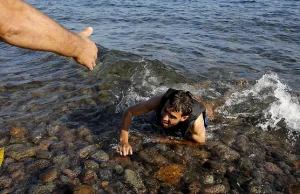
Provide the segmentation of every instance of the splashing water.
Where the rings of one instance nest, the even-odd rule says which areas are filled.
[[[277,74],[272,73],[261,76],[263,77],[257,81],[256,84],[249,89],[241,92],[234,92],[231,96],[226,102],[222,108],[218,111],[228,118],[235,118],[239,116],[253,116],[262,115],[261,122],[258,126],[265,130],[269,128],[278,129],[282,126],[282,122],[285,126],[284,127],[296,132],[300,132],[300,106],[299,101],[296,96],[293,96],[292,92],[287,85],[283,84],[280,80]]]
[[[270,75],[264,75],[263,78],[258,81],[259,85],[272,87],[274,91],[274,95],[277,100],[270,104],[269,108],[266,110],[264,110],[264,115],[267,120],[265,123],[261,124],[261,128],[265,129],[269,126],[276,129],[279,122],[284,121],[288,128],[297,131],[295,132],[300,132],[300,107],[298,99],[294,98],[290,93],[291,92],[285,84],[281,83],[277,75],[272,74]]]

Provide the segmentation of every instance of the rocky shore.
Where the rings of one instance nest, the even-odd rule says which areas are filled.
[[[277,194],[283,193],[294,194],[300,193],[300,153],[285,141],[270,133],[259,130],[247,124],[243,119],[228,121],[227,127],[213,131],[215,138],[208,140],[206,146],[155,143],[145,139],[140,135],[131,134],[130,139],[135,152],[130,156],[123,157],[117,154],[113,145],[118,134],[113,134],[109,137],[98,140],[87,127],[81,126],[77,129],[68,129],[57,126],[47,128],[44,133],[31,133],[30,129],[20,128],[13,128],[8,132],[1,132],[0,147],[5,147],[5,158],[0,169],[0,194],[6,194],[10,193],[19,194],[23,193],[38,194],[54,193],[52,194],[72,193],[77,194],[110,193],[189,193],[194,194],[199,193],[208,194],[225,193],[240,194],[245,193],[258,194],[262,193]]]

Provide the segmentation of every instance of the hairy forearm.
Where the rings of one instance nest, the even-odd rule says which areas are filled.
[[[54,21],[45,15],[26,3],[22,1],[18,0],[1,0],[0,7],[0,19],[1,17],[0,26],[0,35],[2,40],[10,44],[21,47],[31,49],[38,50],[55,52],[62,55],[71,57],[75,56],[76,50],[76,46],[80,40],[80,37],[65,29]]]

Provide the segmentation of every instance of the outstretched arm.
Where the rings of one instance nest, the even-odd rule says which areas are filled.
[[[158,108],[160,101],[162,97],[158,96],[159,97],[155,97],[151,98],[147,101],[141,102],[133,106],[128,108],[123,114],[122,116],[122,120],[120,136],[120,142],[122,145],[117,147],[117,150],[120,154],[125,156],[132,153],[133,152],[128,140],[129,131],[129,127],[133,116],[135,116],[145,114],[153,110],[156,111]]]
[[[93,29],[90,27],[78,34],[74,34],[28,4],[20,0],[0,0],[0,39],[8,43],[19,47],[37,50],[54,52],[61,55],[74,58],[78,63],[92,70],[95,65],[98,50],[95,44],[87,38],[92,34]]]

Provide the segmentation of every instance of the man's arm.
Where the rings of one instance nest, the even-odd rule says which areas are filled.
[[[142,102],[139,103],[133,106],[128,108],[123,114],[122,116],[122,120],[120,136],[120,144],[121,142],[122,146],[117,147],[117,150],[120,154],[125,156],[129,154],[132,154],[132,148],[129,143],[128,141],[129,127],[133,116],[137,116],[140,115],[145,114],[153,110],[157,112],[162,96],[156,96],[158,97],[153,97],[146,101]]]
[[[191,138],[196,142],[201,144],[205,144],[206,140],[206,132],[204,124],[203,114],[201,114],[194,122],[190,129],[191,133]]]
[[[98,50],[95,44],[90,40],[88,38],[94,30],[90,27],[77,35],[67,30],[45,15],[26,3],[20,0],[0,0],[0,39],[8,43],[19,47],[37,50],[54,52],[61,55],[74,58],[77,62],[91,70],[94,68]]]

